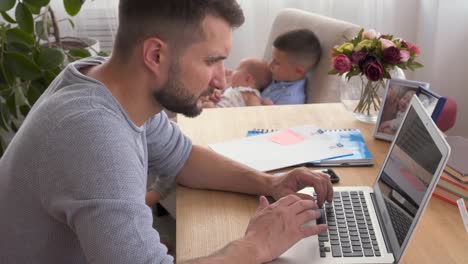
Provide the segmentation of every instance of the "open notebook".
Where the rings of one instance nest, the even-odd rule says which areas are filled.
[[[268,171],[306,163],[315,160],[321,160],[329,158],[351,155],[352,151],[342,145],[337,143],[333,137],[324,133],[320,133],[321,130],[313,126],[305,125],[277,131],[272,133],[258,135],[253,137],[249,137],[208,145],[211,149],[223,155],[260,171]],[[286,134],[291,135],[297,135],[301,140],[288,139],[282,142],[278,139]]]
[[[338,157],[334,157],[321,160],[308,162],[303,165],[307,166],[328,166],[326,167],[335,166],[373,166],[373,157],[366,144],[360,130],[358,129],[321,129],[322,132],[332,137],[338,143],[351,150],[353,154]],[[270,133],[276,130],[268,129],[255,129],[247,131],[247,136],[255,136],[261,134]]]

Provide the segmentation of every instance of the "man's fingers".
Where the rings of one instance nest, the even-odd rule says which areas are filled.
[[[290,207],[293,213],[298,214],[299,214],[304,211],[312,209],[317,209],[317,206],[315,202],[311,200],[299,200],[291,205]]]
[[[317,195],[317,203],[320,208],[326,199],[331,201],[333,196],[333,189],[330,180],[326,174],[319,172],[313,172],[307,171],[307,173],[301,174],[300,182],[307,186],[313,186]]]
[[[310,226],[304,225],[300,227],[301,231],[303,235],[303,238],[318,234],[323,232],[327,230],[328,226],[325,224],[321,224],[319,225],[314,225]]]
[[[312,220],[318,219],[321,216],[320,211],[316,210],[305,210],[297,215],[296,217],[297,223],[299,223],[301,225]]]
[[[327,200],[330,204],[333,200],[333,195],[334,193],[332,184],[330,179],[328,177],[327,184]]]
[[[264,209],[269,205],[269,203],[266,197],[264,196],[260,196],[259,201],[259,205],[256,211],[259,212]]]
[[[304,200],[311,200],[315,202],[315,198],[312,196],[308,194],[302,193],[296,193],[297,196]]]
[[[274,203],[281,206],[288,206],[300,200],[300,198],[294,194],[291,194],[284,197],[283,197],[276,202]]]

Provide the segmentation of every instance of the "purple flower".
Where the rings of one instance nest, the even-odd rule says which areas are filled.
[[[353,64],[358,65],[359,65],[360,61],[368,55],[368,52],[364,50],[360,50],[353,53],[352,56],[351,60]]]
[[[351,68],[351,62],[347,56],[343,54],[340,54],[332,58],[333,64],[333,66],[336,71],[341,74],[342,73],[348,72]]]
[[[370,53],[368,53],[365,57],[360,60],[358,64],[360,70],[363,72],[366,64],[370,62],[377,61],[378,61],[378,59],[374,54]]]
[[[385,61],[391,64],[397,64],[399,63],[401,58],[400,51],[399,49],[394,46],[390,47],[389,47],[383,50],[383,55],[384,61]]]
[[[382,64],[377,60],[373,61],[371,61],[365,64],[364,68],[364,72],[369,81],[377,81],[383,78],[384,70]]]

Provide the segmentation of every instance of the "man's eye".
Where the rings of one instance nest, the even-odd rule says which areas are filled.
[[[219,59],[215,58],[210,58],[206,60],[206,64],[210,66],[215,64],[220,61]]]

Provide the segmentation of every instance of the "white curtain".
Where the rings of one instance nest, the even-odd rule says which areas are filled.
[[[468,74],[466,74],[468,66],[467,45],[464,40],[468,38],[468,20],[464,18],[468,13],[468,1],[464,0],[359,0],[238,0],[244,11],[246,22],[242,27],[234,31],[233,38],[232,52],[226,63],[226,67],[235,67],[242,58],[253,56],[262,57],[272,22],[279,11],[284,8],[293,7],[347,21],[385,33],[392,34],[411,41],[420,46],[422,53],[420,60],[425,66],[413,73],[406,72],[408,78],[429,82],[433,90],[441,94],[456,99],[458,103],[458,118],[456,126],[449,134],[456,134],[468,137],[468,105],[462,101],[468,98]],[[92,36],[100,40],[102,49],[108,51],[112,49],[112,41],[117,25],[117,12],[118,0],[87,0],[82,10],[75,19],[76,26],[74,31],[65,27],[66,23],[62,23],[64,33]],[[53,6],[63,14],[62,0],[52,0]]]

